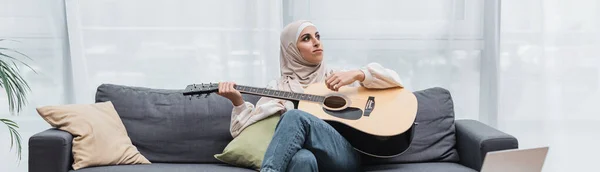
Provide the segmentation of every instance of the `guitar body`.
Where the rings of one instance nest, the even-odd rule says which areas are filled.
[[[409,91],[402,88],[374,89],[367,89],[363,87],[342,87],[337,92],[330,90],[322,83],[318,83],[311,85],[305,89],[305,93],[315,95],[325,96],[325,99],[323,103],[308,101],[298,101],[298,109],[305,111],[327,122],[351,143],[356,150],[371,156],[384,158],[397,156],[405,151],[409,146],[413,136],[414,121],[415,121],[417,109],[417,101],[415,96]]]

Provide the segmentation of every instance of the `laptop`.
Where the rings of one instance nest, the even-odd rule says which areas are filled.
[[[539,148],[520,149],[516,149],[497,151],[487,153],[482,166],[481,172],[541,172],[549,147],[537,147]]]

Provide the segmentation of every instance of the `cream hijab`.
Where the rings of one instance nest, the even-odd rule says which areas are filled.
[[[315,64],[311,64],[304,59],[297,48],[297,41],[303,29],[309,26],[314,26],[311,22],[304,20],[300,20],[289,24],[282,31],[280,38],[280,63],[281,77],[277,82],[279,90],[296,92],[298,93],[302,93],[304,88],[310,84],[323,81],[325,80],[325,67],[323,63]]]

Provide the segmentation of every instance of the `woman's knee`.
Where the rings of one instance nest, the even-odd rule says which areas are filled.
[[[317,118],[304,111],[295,109],[293,109],[285,112],[282,117],[284,118],[293,119],[313,120],[313,118]]]
[[[293,109],[285,112],[282,116],[282,120],[285,121],[296,121],[300,119],[303,119],[305,115],[303,111],[294,109]]]
[[[313,123],[320,120],[320,119],[306,112],[300,110],[296,110],[294,109],[288,111],[282,115],[282,120],[281,118],[280,123],[283,123],[283,125],[296,125],[308,127],[309,126]]]
[[[306,149],[301,149],[292,157],[291,164],[306,166],[310,166],[315,167],[317,166],[317,161],[315,155],[310,151]]]
[[[295,116],[300,116],[307,112],[305,112],[301,110],[295,109],[290,109],[292,110],[288,110],[282,115],[286,116],[284,115]]]

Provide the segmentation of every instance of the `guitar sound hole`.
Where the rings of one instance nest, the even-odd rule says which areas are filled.
[[[324,105],[327,107],[335,109],[338,108],[344,107],[346,104],[346,100],[344,98],[337,96],[329,96],[331,97],[327,97],[324,101]]]

